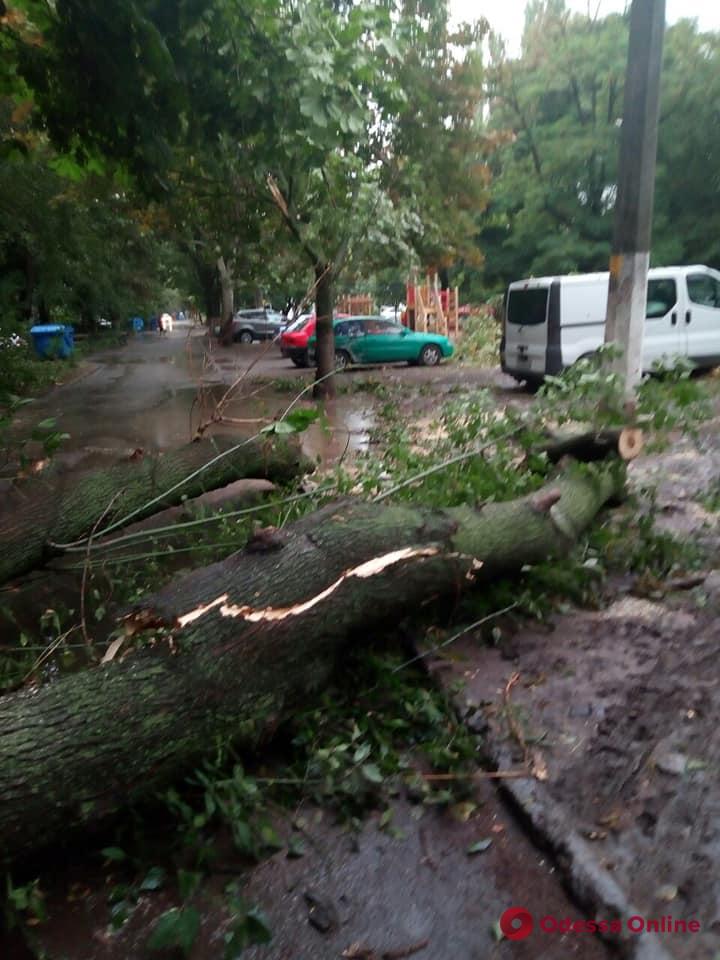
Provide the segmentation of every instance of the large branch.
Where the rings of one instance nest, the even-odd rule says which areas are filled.
[[[435,510],[411,506],[342,502],[305,517],[284,532],[261,531],[245,550],[167,586],[125,617],[128,630],[144,634],[144,648],[80,674],[0,699],[0,847],[13,856],[79,825],[95,821],[174,778],[218,738],[230,737],[246,745],[256,744],[299,704],[324,687],[345,645],[366,641],[375,629],[417,608],[430,597],[459,594],[478,581],[510,572],[564,551],[609,499],[620,492],[623,471],[615,464],[591,474],[573,471],[534,494],[516,501]]]
[[[114,522],[130,515],[136,520],[194,496],[246,477],[262,478],[282,482],[309,468],[309,463],[302,455],[298,444],[279,437],[252,441],[241,445],[224,438],[198,441],[156,457],[142,455],[114,466],[82,475],[65,477],[53,472],[21,483],[7,500],[0,514],[0,582],[33,568],[60,551],[54,545],[71,542],[89,536],[98,524],[98,532]],[[212,465],[187,482],[181,482],[233,446],[238,448],[222,456]]]

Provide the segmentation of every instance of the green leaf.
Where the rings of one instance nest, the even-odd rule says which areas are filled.
[[[268,425],[260,431],[263,434],[278,435],[288,435],[296,432],[295,427],[290,423],[285,420],[281,420]]]
[[[284,845],[274,828],[268,824],[266,824],[261,827],[260,834],[263,845],[269,848],[277,850],[282,848]]]
[[[225,960],[236,960],[245,948],[252,945],[269,943],[272,939],[272,933],[264,916],[258,908],[252,908],[236,920],[224,938],[225,942]]]
[[[371,754],[371,745],[367,743],[362,743],[355,751],[353,758],[353,763],[362,763]]]
[[[316,407],[308,407],[306,408],[298,408],[292,411],[285,417],[283,422],[290,424],[296,432],[301,432],[306,429],[309,425],[318,420],[321,411]]]
[[[36,424],[36,429],[39,430],[45,431],[52,430],[56,426],[56,422],[55,418],[48,418]]]
[[[193,907],[180,908],[172,908],[160,916],[148,941],[149,950],[161,950],[171,948],[179,948],[187,956],[192,948],[200,929],[200,915],[198,910]]]
[[[303,842],[300,838],[293,837],[288,844],[286,857],[290,859],[300,858],[305,855],[305,846]]]
[[[187,871],[179,868],[178,873],[178,888],[180,895],[183,900],[187,900],[194,894],[202,880],[202,873],[195,871]]]
[[[110,926],[113,931],[119,930],[129,918],[135,908],[135,904],[128,900],[123,899],[115,902],[110,909]]]
[[[258,944],[269,943],[272,939],[272,932],[265,917],[258,908],[252,908],[246,916],[245,925],[246,930],[253,944]]]
[[[127,859],[127,855],[121,848],[115,847],[106,847],[101,850],[101,852],[106,859],[110,861],[122,861]]]
[[[384,36],[378,41],[378,45],[384,49],[390,57],[399,57],[401,54],[400,48],[394,39],[389,36]]]
[[[364,764],[361,769],[363,775],[370,783],[379,784],[383,782],[383,777],[379,767],[375,764],[369,763],[371,764]]]
[[[492,844],[492,838],[486,838],[476,842],[469,847],[465,852],[469,855],[475,855],[487,851]]]
[[[301,114],[314,122],[317,126],[324,127],[327,125],[327,119],[322,102],[315,95],[302,95],[299,100],[299,108]]]
[[[140,891],[151,891],[156,890],[163,886],[166,879],[166,872],[162,867],[154,866],[148,872],[140,885]]]

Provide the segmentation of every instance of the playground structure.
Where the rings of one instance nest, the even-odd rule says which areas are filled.
[[[336,309],[337,313],[353,316],[367,316],[375,313],[375,306],[374,299],[371,295],[363,294],[347,294],[340,296],[337,300]]]
[[[407,324],[411,329],[421,332],[433,332],[448,336],[457,334],[459,327],[459,300],[457,287],[443,290],[439,288],[438,274],[428,275],[423,284],[418,284],[415,275],[407,284]]]

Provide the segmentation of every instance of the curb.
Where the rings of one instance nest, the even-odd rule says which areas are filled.
[[[574,830],[570,828],[555,804],[548,801],[541,784],[534,780],[500,780],[497,787],[528,823],[536,835],[554,854],[571,890],[581,903],[586,904],[603,918],[627,917],[642,913],[628,899],[624,891],[607,869],[601,866],[587,842]],[[636,935],[624,935],[618,940],[603,939],[617,948],[627,960],[674,960],[673,956],[654,933],[644,933]],[[488,740],[486,758],[497,771],[513,769],[512,759],[506,749]]]

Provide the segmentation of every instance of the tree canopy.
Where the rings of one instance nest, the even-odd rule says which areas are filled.
[[[196,298],[208,315],[229,315],[235,294],[247,300],[271,290],[275,299],[310,288],[326,318],[318,332],[328,347],[334,284],[344,277],[398,291],[411,265],[453,274],[468,296],[481,297],[524,275],[605,268],[612,225],[628,28],[627,17],[570,14],[563,0],[530,0],[520,55],[511,59],[485,23],[451,25],[446,0],[388,0],[380,4],[295,0],[144,0],[139,4],[122,0],[3,0],[0,10],[0,300],[4,325],[43,316],[83,318],[155,307],[171,281]],[[718,33],[701,33],[693,22],[683,21],[668,29],[665,47],[652,261],[720,263],[716,203],[720,151]]]
[[[628,34],[628,16],[615,14],[602,18],[568,12],[563,0],[533,0],[527,8],[521,55],[510,59],[497,39],[493,42],[485,79],[487,102],[484,130],[504,139],[490,162],[493,173],[490,206],[482,220],[479,241],[487,256],[484,284],[493,289],[526,275],[606,269],[612,228]],[[654,264],[701,262],[720,265],[720,251],[717,242],[718,213],[712,199],[718,191],[718,95],[720,91],[718,33],[702,34],[692,22],[682,21],[667,30],[664,54],[652,259]]]

